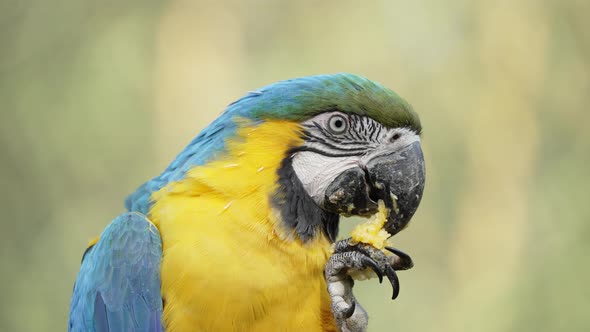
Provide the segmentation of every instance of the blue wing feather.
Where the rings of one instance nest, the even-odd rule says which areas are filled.
[[[161,241],[158,230],[143,214],[133,212],[123,214],[115,219],[104,231],[99,240],[85,255],[75,285],[70,307],[69,330],[73,332],[84,331],[109,331],[164,332],[161,321],[162,309],[162,299],[160,291],[160,263],[162,254]]]

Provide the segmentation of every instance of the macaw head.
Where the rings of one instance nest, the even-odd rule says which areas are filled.
[[[152,200],[151,195],[168,184],[180,181],[200,165],[209,164],[228,150],[228,141],[237,137],[240,125],[254,126],[271,123],[286,123],[297,128],[297,142],[281,151],[263,151],[264,154],[281,154],[276,172],[278,184],[270,196],[270,202],[274,210],[279,212],[283,223],[289,231],[294,231],[303,242],[312,238],[320,231],[334,242],[337,233],[340,216],[366,216],[376,213],[379,200],[383,200],[390,211],[385,228],[392,236],[405,227],[418,207],[423,193],[425,176],[424,161],[420,144],[421,125],[418,117],[409,104],[392,91],[379,84],[358,75],[342,74],[311,76],[279,82],[249,93],[229,106],[222,115],[198,135],[160,176],[147,182],[129,197],[126,204],[129,210],[148,213]],[[255,165],[251,176],[246,172],[224,182],[224,192],[234,189],[237,183],[247,182],[249,177],[257,177]],[[277,124],[270,133],[265,133],[262,140],[252,143],[262,145],[279,138],[284,127]],[[235,167],[225,171],[238,173]],[[211,186],[212,180],[207,177],[206,182]]]
[[[321,226],[331,239],[336,235],[339,216],[366,216],[376,213],[379,200],[383,200],[390,213],[384,228],[393,236],[407,225],[419,205],[423,193],[425,178],[424,160],[420,143],[421,124],[418,117],[409,104],[394,92],[379,84],[362,77],[350,74],[337,74],[306,77],[277,83],[253,93],[234,104],[248,109],[249,115],[259,119],[282,119],[300,122],[302,142],[288,151],[278,172],[281,185],[273,203],[280,209],[284,221],[290,224],[304,240],[316,225]]]

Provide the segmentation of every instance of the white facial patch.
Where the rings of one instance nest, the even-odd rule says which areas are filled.
[[[308,151],[302,151],[295,154],[292,158],[292,162],[293,168],[297,176],[302,183],[306,191],[318,205],[323,204],[325,192],[332,181],[340,174],[349,169],[359,166],[360,158],[356,156],[338,157],[332,157]]]

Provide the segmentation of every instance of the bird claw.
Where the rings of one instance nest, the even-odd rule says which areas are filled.
[[[385,270],[387,277],[391,284],[393,290],[392,299],[392,300],[396,299],[399,294],[400,287],[399,280],[397,274],[393,268],[389,265],[387,265],[386,267],[385,265]]]
[[[404,252],[398,249],[391,247],[387,246],[383,248],[397,256],[397,258],[394,263],[394,269],[397,270],[407,270],[413,267],[413,262],[410,256]]]
[[[382,283],[383,279],[383,273],[375,260],[370,257],[365,256],[361,256],[361,264],[367,268],[370,268],[377,276],[379,280],[379,283]]]
[[[342,241],[346,246],[339,244],[338,249],[342,252],[349,250],[360,252],[365,257],[370,258],[371,263],[376,263],[377,267],[373,264],[364,264],[365,268],[371,268],[377,275],[381,284],[383,279],[383,273],[387,277],[393,289],[392,300],[398,297],[400,288],[399,279],[396,272],[398,270],[406,270],[413,267],[413,261],[409,255],[398,249],[389,246],[384,248],[387,251],[394,255],[388,255],[382,250],[380,250],[370,245],[362,243],[351,244],[351,239],[347,239]],[[363,259],[362,262],[370,262]]]
[[[345,319],[349,319],[353,314],[356,308],[356,302],[353,298],[351,304],[348,309],[345,309],[342,313],[342,314]]]
[[[387,277],[393,289],[392,300],[398,296],[400,288],[399,279],[395,270],[406,270],[414,265],[409,255],[395,248],[387,247],[382,250],[377,249],[370,245],[361,243],[355,243],[349,238],[335,243],[333,253],[325,267],[325,275],[328,285],[328,289],[332,302],[332,310],[338,326],[344,330],[364,331],[358,326],[363,326],[363,321],[367,321],[367,316],[365,311],[355,299],[352,290],[354,283],[351,273],[371,269],[377,276],[381,284],[383,280],[383,275]],[[351,330],[351,326],[356,327]]]

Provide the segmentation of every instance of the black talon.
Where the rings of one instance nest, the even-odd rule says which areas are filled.
[[[367,265],[375,272],[379,279],[379,282],[382,283],[383,279],[383,274],[377,263],[371,258],[366,256],[360,256],[362,257],[361,260],[364,265]]]
[[[392,286],[393,290],[392,300],[396,299],[399,294],[400,288],[399,280],[395,271],[391,266],[387,265],[385,268],[385,272]]]
[[[400,265],[396,266],[398,270],[404,270],[412,268],[414,265],[412,258],[407,254],[399,249],[387,246],[383,248],[394,254],[400,258]]]
[[[356,306],[356,301],[353,299],[352,298],[351,306],[344,312],[343,313],[345,319],[346,319],[350,318],[353,314],[355,310]]]
[[[402,251],[396,248],[391,247],[387,246],[385,246],[385,249],[395,254],[401,258],[404,259],[408,259],[410,258],[409,255]]]

